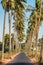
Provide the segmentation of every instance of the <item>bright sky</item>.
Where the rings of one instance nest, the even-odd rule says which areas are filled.
[[[0,41],[2,41],[2,38],[3,26],[4,15],[4,11],[0,2]],[[35,7],[35,0],[27,0],[27,5],[31,5]],[[39,38],[41,38],[43,34],[43,24],[42,24],[39,31]],[[8,14],[7,12],[6,19],[6,33],[8,33]],[[27,15],[25,16],[29,17],[30,13],[31,12],[25,14]],[[25,26],[27,29],[27,23],[26,21]],[[13,33],[13,28],[12,31]],[[0,1],[1,3],[1,0]],[[12,22],[13,24],[13,21]]]

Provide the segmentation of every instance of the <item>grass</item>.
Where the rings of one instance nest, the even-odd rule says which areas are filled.
[[[35,57],[36,54],[34,50],[34,53],[33,51],[29,51],[29,53],[27,50],[27,55],[30,57]],[[37,52],[37,56],[39,59],[40,55],[40,52]]]
[[[31,51],[27,52],[27,54],[28,56],[33,58],[35,56],[35,52],[34,55],[32,51]]]
[[[34,60],[35,58],[36,61],[34,62],[39,62],[40,58],[40,52],[38,51],[36,55],[35,51],[33,54],[32,51],[30,51],[28,52],[27,50],[27,56]]]
[[[4,58],[8,59],[8,53],[4,53]],[[0,61],[2,57],[2,51],[0,51]]]
[[[21,52],[25,52],[25,50],[23,49],[21,49]]]
[[[4,54],[4,59],[9,59],[9,53],[8,52]]]
[[[9,52],[5,52],[7,53],[4,53],[4,59],[9,59]],[[0,61],[2,57],[2,51],[0,51]],[[12,51],[10,57],[12,54],[12,57],[15,53],[16,54],[15,50],[13,53]]]

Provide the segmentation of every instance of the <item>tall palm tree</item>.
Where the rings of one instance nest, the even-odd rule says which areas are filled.
[[[24,35],[23,31],[24,33],[24,22],[20,20],[19,22],[18,18],[16,22],[15,20],[14,29],[15,27],[14,31],[16,31],[17,35],[16,33],[18,41],[18,43],[16,39],[17,46],[18,45],[19,45],[19,41],[20,43],[23,39]],[[19,17],[20,17],[20,16],[19,15]],[[14,34],[15,36],[15,33]],[[19,47],[19,46],[18,46],[18,47]]]
[[[6,21],[6,11],[5,9],[4,16],[4,22],[3,26],[4,24],[3,29],[3,37],[2,41],[3,39],[2,43],[3,41],[2,46],[2,60],[4,57],[4,46],[5,38],[4,40],[5,33]]]
[[[37,50],[38,40],[38,36],[39,28],[41,24],[41,1],[40,0],[36,0],[36,6],[37,10],[36,15],[36,21],[35,19],[36,23],[36,57],[37,55]]]
[[[7,9],[9,17],[9,52],[11,55],[11,25],[12,15],[11,11],[15,9],[15,1],[13,0],[7,0]]]
[[[20,1],[16,0],[15,1],[16,4],[15,5],[14,16],[15,23],[14,26],[15,29],[14,29],[16,32],[17,33],[16,26],[21,20],[22,18],[23,20],[23,14],[22,13],[24,9],[24,7],[22,3],[22,2],[26,2],[26,0],[18,0]],[[19,41],[16,41],[16,46],[17,44],[16,48],[18,47],[19,49]],[[14,35],[15,37],[15,32]],[[18,6],[17,7],[17,5],[18,5]],[[17,35],[17,36],[18,36],[19,35]],[[16,49],[16,50],[17,50],[18,49]]]
[[[34,26],[33,28],[33,23],[30,22],[31,24],[32,25],[28,24],[28,28],[27,35],[28,33],[27,38],[26,47],[28,51],[30,51],[32,44],[32,40],[33,32],[34,28],[33,30]]]
[[[11,14],[10,5],[10,1],[9,3],[8,6],[9,4],[9,9],[8,13],[9,17],[9,52],[11,55]]]
[[[10,10],[14,9],[14,2],[13,4],[11,3],[15,1],[13,0],[14,1],[8,0],[3,0],[1,1],[3,9],[5,10],[4,21],[3,34],[3,43],[2,47],[3,45],[2,50],[2,60],[4,57],[4,38],[5,32],[5,28],[6,20],[5,22],[6,18],[6,12],[9,12],[9,41],[10,39],[9,46],[9,51],[11,51],[11,11]]]
[[[4,0],[1,2],[4,9],[4,20],[3,29],[3,33],[2,44],[2,61],[4,57],[4,44],[5,40],[4,35],[5,37],[5,33],[6,21],[6,1]],[[5,1],[5,2],[4,3],[4,1]]]

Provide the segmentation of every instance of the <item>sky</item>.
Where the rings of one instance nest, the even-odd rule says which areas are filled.
[[[0,41],[2,41],[3,28],[4,16],[4,11],[0,2]],[[8,27],[9,29],[8,25],[9,27],[8,20],[8,13],[6,13],[6,33],[9,33]],[[40,27],[39,34],[38,38],[41,38],[43,34],[43,23]],[[31,5],[35,7],[35,0],[27,0],[27,5]],[[27,14],[26,12],[26,17],[28,17],[28,19],[31,13],[30,10]],[[25,22],[25,29],[27,29],[27,22]],[[12,24],[14,22],[12,19]],[[12,31],[13,33],[13,28]],[[1,3],[1,0],[0,1]]]

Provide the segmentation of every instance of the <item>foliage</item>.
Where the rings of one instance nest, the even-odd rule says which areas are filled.
[[[23,34],[24,30],[24,14],[23,10],[25,9],[23,3],[22,5],[22,1],[24,3],[26,3],[26,0],[18,0],[20,1],[16,0],[15,1],[16,5],[15,3],[15,10],[13,16],[15,17],[13,17],[15,21],[15,25],[14,26],[16,29],[18,35],[18,39],[20,42],[23,41],[24,37],[24,32]],[[17,5],[19,6],[16,6]]]
[[[4,44],[5,48],[5,49],[4,53],[5,52],[9,51],[9,34],[5,34],[5,46]],[[14,34],[12,32],[11,37],[11,45],[15,44],[13,43],[14,41]]]
[[[21,49],[24,49],[25,47],[25,43],[22,43],[21,45]]]
[[[1,3],[2,3],[2,7],[5,9],[7,10],[5,11],[9,11],[9,7],[10,7],[10,11],[11,10],[15,8],[14,6],[15,6],[14,0],[7,0],[9,1],[5,0],[2,0]]]
[[[19,41],[23,41],[25,35],[24,34],[24,22],[20,21],[17,25],[16,28],[18,35],[18,37]]]
[[[39,9],[41,4],[41,0],[36,0],[36,8]]]
[[[40,40],[39,38],[39,46],[41,46],[42,41],[42,37]]]

